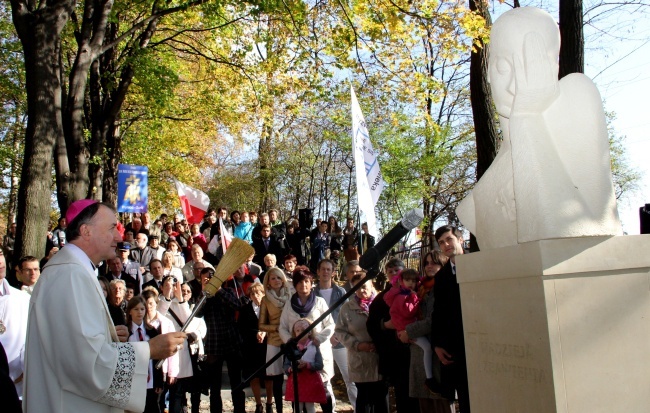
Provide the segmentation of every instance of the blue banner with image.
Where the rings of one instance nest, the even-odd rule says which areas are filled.
[[[118,191],[117,208],[118,212],[137,213],[147,212],[148,196],[148,168],[145,166],[118,164]]]

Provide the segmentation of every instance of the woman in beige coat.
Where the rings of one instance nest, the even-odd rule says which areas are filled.
[[[259,319],[259,330],[267,333],[267,349],[266,360],[269,360],[280,352],[280,348],[282,341],[278,332],[282,310],[286,302],[290,299],[291,291],[287,283],[284,271],[276,267],[269,269],[264,279],[265,295],[261,304]],[[279,357],[275,362],[267,367],[266,372],[267,378],[266,382],[267,398],[266,413],[272,413],[271,395],[275,397],[276,413],[282,413],[282,389],[284,376],[283,365],[283,357]]]
[[[340,342],[348,349],[348,363],[350,380],[354,382],[358,390],[355,412],[365,412],[368,408],[376,413],[387,413],[387,386],[378,370],[378,356],[366,326],[368,318],[368,309],[376,294],[371,280],[367,280],[357,291],[355,296],[342,305],[336,325],[335,334]],[[361,280],[362,274],[357,274],[350,280],[353,286]]]

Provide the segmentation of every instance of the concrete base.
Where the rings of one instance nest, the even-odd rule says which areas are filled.
[[[539,241],[457,257],[457,272],[461,292],[472,413],[583,413],[646,412],[650,410],[650,235],[595,237]]]

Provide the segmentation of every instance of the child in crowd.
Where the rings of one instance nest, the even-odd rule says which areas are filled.
[[[128,303],[126,311],[127,315],[127,326],[130,331],[129,342],[147,341],[159,334],[157,330],[145,322],[146,308],[146,300],[140,296],[134,296]],[[148,369],[146,401],[144,413],[160,412],[158,401],[158,396],[163,387],[163,376],[160,369],[154,369],[153,365],[158,361],[154,360],[150,360]]]
[[[129,285],[127,285],[127,286],[124,299],[127,303],[134,297],[134,290],[133,286]]]
[[[301,338],[296,347],[303,352],[301,359],[298,362],[298,368],[299,412],[304,410],[308,413],[315,413],[315,403],[326,403],[326,399],[325,388],[322,376],[324,367],[322,355],[318,346],[313,343],[313,329],[310,333]],[[285,395],[285,400],[294,401],[293,378],[293,374],[290,361],[286,358],[285,363],[285,368],[288,378]],[[311,323],[310,319],[302,318],[295,322],[292,328],[292,335],[294,338],[301,334]]]
[[[391,280],[393,287],[384,295],[384,299],[390,307],[390,316],[397,333],[405,330],[406,326],[418,320],[420,316],[420,298],[416,292],[420,279],[419,273],[415,270],[411,269],[405,269]],[[433,375],[432,360],[433,352],[429,341],[426,337],[422,336],[413,340],[413,343],[419,346],[424,351],[424,360],[423,360],[426,376],[426,386],[433,389]]]
[[[194,244],[198,244],[204,252],[207,251],[207,241],[204,234],[200,232],[200,228],[198,224],[192,224],[190,227],[190,237],[188,240],[188,249]],[[209,233],[209,227],[208,230]]]

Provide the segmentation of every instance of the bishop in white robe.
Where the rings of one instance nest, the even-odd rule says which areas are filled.
[[[126,410],[140,412],[144,410],[148,369],[150,356],[157,358],[169,357],[180,349],[185,338],[185,333],[163,334],[148,342],[126,342],[128,329],[122,325],[117,331],[111,320],[108,308],[94,270],[95,264],[114,257],[117,242],[121,241],[114,210],[111,206],[90,200],[79,200],[68,208],[68,243],[46,265],[31,297],[27,332],[25,362],[25,381],[23,397],[23,409],[24,413],[119,412]]]
[[[116,412],[126,410],[143,411],[144,407],[149,360],[149,343],[120,343],[99,284],[90,261],[82,250],[72,244],[68,244],[49,261],[31,298],[29,323],[27,336],[26,383],[23,400],[24,413],[61,412]]]

